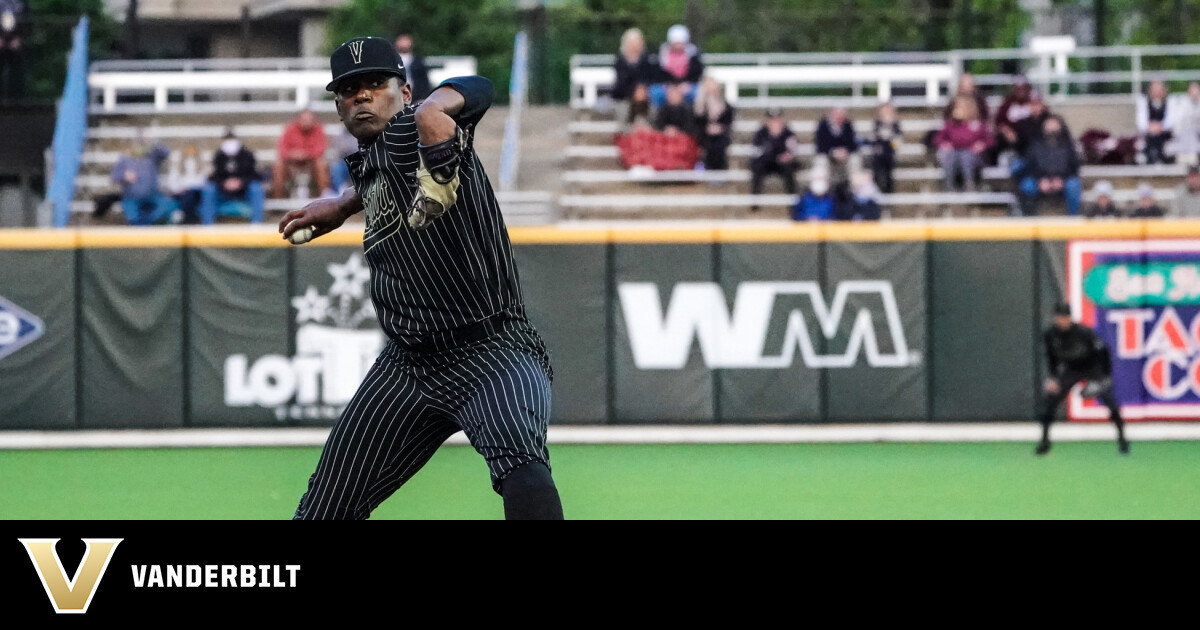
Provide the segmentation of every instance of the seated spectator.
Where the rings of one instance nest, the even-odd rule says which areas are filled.
[[[658,171],[681,170],[693,170],[700,157],[700,146],[693,137],[683,134],[668,135],[654,130],[646,125],[637,125],[630,133],[619,135],[617,139],[617,145],[623,165],[630,170],[652,169]]]
[[[135,142],[130,154],[121,157],[112,170],[111,179],[122,188],[122,206],[129,225],[143,226],[169,224],[178,205],[160,190],[159,181],[160,166],[169,157],[170,151],[161,144],[152,147],[140,136]]]
[[[1019,146],[1020,142],[1017,129],[1018,124],[1028,119],[1032,114],[1032,104],[1033,90],[1027,79],[1019,76],[1010,95],[1004,100],[997,112],[995,119],[996,141],[995,151],[998,156],[1007,151],[1013,151],[1020,153]]]
[[[616,78],[611,94],[613,99],[624,104],[625,109],[617,119],[631,126],[638,113],[643,113],[648,119],[649,109],[649,96],[647,88],[652,82],[654,70],[650,55],[646,52],[643,34],[639,29],[631,28],[623,34],[619,53],[614,66]]]
[[[1103,180],[1096,183],[1093,190],[1096,197],[1096,202],[1088,206],[1085,212],[1085,216],[1089,218],[1112,218],[1124,216],[1121,210],[1115,203],[1112,196],[1114,191],[1113,186],[1108,180]]]
[[[692,107],[685,102],[685,86],[680,83],[674,83],[667,90],[667,100],[664,106],[659,109],[654,125],[657,130],[669,135],[683,134],[689,136],[695,136],[695,126],[696,120]]]
[[[689,104],[694,101],[697,85],[703,76],[705,68],[698,48],[691,43],[690,32],[684,25],[675,25],[669,29],[666,43],[661,47],[657,60],[657,67],[653,71],[658,75],[656,83],[651,86],[649,92],[652,107],[661,107],[666,101],[667,88],[669,84],[681,82],[685,84],[685,99]]]
[[[836,217],[837,209],[837,199],[830,181],[829,174],[822,169],[814,168],[808,188],[793,206],[792,211],[792,217],[794,221],[827,221],[832,220]]]
[[[249,206],[249,221],[256,224],[264,221],[265,192],[258,173],[255,155],[242,145],[241,141],[231,131],[224,137],[219,151],[214,155],[213,170],[210,180],[205,187],[200,212],[202,223],[206,225],[214,225],[223,204],[243,202]]]
[[[1137,119],[1137,129],[1142,138],[1144,160],[1146,164],[1164,164],[1170,161],[1167,151],[1167,144],[1172,138],[1172,131],[1174,127],[1176,113],[1164,82],[1155,80],[1150,86],[1147,95],[1138,100]]]
[[[902,131],[895,107],[890,103],[885,103],[879,106],[870,145],[872,150],[872,171],[876,186],[883,192],[889,194],[894,193],[894,172],[896,165],[896,156],[903,139]]]
[[[704,150],[704,166],[706,170],[725,170],[729,168],[728,151],[732,141],[732,128],[736,110],[726,102],[722,86],[712,77],[705,79],[701,93],[695,103],[695,114],[700,130],[701,145]]]
[[[1043,137],[1031,147],[1026,156],[1026,161],[1020,185],[1024,214],[1036,214],[1036,202],[1043,196],[1061,195],[1065,197],[1069,214],[1075,216],[1079,214],[1082,196],[1082,184],[1079,177],[1080,161],[1074,142],[1066,132],[1062,121],[1055,115],[1045,121],[1043,128]]]
[[[335,193],[339,194],[345,191],[351,184],[349,168],[344,160],[360,150],[358,140],[344,128],[331,144],[330,151],[332,157],[330,161],[331,185]]]
[[[951,119],[958,97],[966,97],[974,100],[981,121],[990,121],[990,109],[985,95],[976,87],[973,75],[964,72],[959,78],[956,89],[949,102],[943,112],[943,119]]]
[[[1157,204],[1155,197],[1155,190],[1151,185],[1144,183],[1139,185],[1138,192],[1139,201],[1130,216],[1134,218],[1161,218],[1166,216],[1166,211]]]
[[[750,169],[752,174],[751,193],[756,195],[761,194],[764,180],[768,175],[775,174],[782,178],[785,190],[789,194],[795,194],[796,190],[795,174],[799,165],[797,158],[799,145],[795,135],[788,125],[781,110],[774,108],[767,111],[765,124],[752,139],[755,154],[750,163]]]
[[[973,192],[978,189],[978,178],[984,154],[993,143],[993,138],[985,123],[980,119],[976,103],[972,98],[958,97],[951,117],[945,121],[945,125],[936,140],[938,151],[938,158],[944,173],[943,185],[946,191],[954,191],[956,182],[961,177],[966,191]]]
[[[286,127],[278,143],[276,160],[273,171],[273,196],[280,199],[288,197],[287,190],[289,183],[301,178],[296,184],[297,198],[305,199],[312,195],[331,196],[329,168],[325,160],[328,143],[322,126],[311,110],[305,109]],[[314,192],[307,187],[313,182],[317,188]]]
[[[819,124],[815,135],[816,157],[813,167],[827,169],[835,183],[847,182],[851,174],[862,169],[861,157],[858,153],[859,145],[853,122],[848,119],[846,108],[832,108],[829,113]]]
[[[173,152],[170,157],[167,184],[168,191],[182,212],[181,223],[190,225],[200,223],[199,209],[202,199],[203,191],[207,178],[201,168],[199,152],[195,144],[188,143],[181,152]]]
[[[1176,120],[1175,138],[1177,143],[1176,150],[1177,161],[1190,165],[1200,164],[1200,82],[1191,82],[1188,87],[1187,96],[1179,101],[1179,111]]]
[[[882,215],[881,207],[877,199],[879,191],[871,174],[864,172],[858,172],[852,178],[848,198],[837,205],[837,218],[841,221],[879,221]]]
[[[1011,125],[1015,138],[1011,147],[1018,157],[1023,157],[1030,147],[1041,138],[1045,121],[1053,115],[1041,95],[1035,91],[1030,94],[1028,106],[1029,110],[1028,115]],[[1069,136],[1069,128],[1067,132]]]
[[[1192,165],[1188,170],[1185,182],[1176,189],[1176,193],[1172,205],[1170,216],[1177,218],[1188,218],[1193,219],[1200,218],[1200,165]]]

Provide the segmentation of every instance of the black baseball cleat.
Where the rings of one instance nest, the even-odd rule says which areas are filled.
[[[1038,446],[1035,452],[1036,456],[1044,456],[1048,454],[1051,450],[1052,446],[1049,441],[1042,441]]]
[[[1120,440],[1118,444],[1119,453],[1122,455],[1130,455],[1130,443],[1126,440]]]

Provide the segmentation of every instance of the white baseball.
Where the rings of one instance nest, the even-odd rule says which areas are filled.
[[[295,245],[302,245],[311,241],[314,237],[314,227],[304,227],[293,232],[289,240]]]

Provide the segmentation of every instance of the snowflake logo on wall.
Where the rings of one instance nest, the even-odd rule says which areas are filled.
[[[356,253],[351,255],[345,264],[330,264],[327,268],[333,279],[328,295],[324,295],[315,287],[309,286],[304,295],[293,298],[292,305],[297,311],[297,323],[301,325],[309,323],[322,324],[330,324],[339,328],[358,329],[364,322],[372,320],[377,316],[366,289],[370,279],[370,271],[364,264],[361,254]]]

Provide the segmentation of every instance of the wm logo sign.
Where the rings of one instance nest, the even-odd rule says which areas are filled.
[[[694,343],[698,340],[704,360],[710,369],[786,369],[795,364],[797,351],[805,366],[815,369],[842,369],[856,366],[862,358],[873,368],[904,368],[920,363],[920,356],[910,352],[892,283],[879,281],[852,281],[839,284],[831,303],[827,303],[817,282],[752,282],[740,284],[731,313],[721,286],[713,283],[678,283],[664,315],[658,287],[652,283],[621,284],[619,294],[636,365],[641,370],[679,370],[686,366]],[[875,306],[882,316],[879,322],[869,306],[849,307],[852,296],[858,303]],[[782,339],[777,331],[783,326]]]

